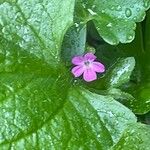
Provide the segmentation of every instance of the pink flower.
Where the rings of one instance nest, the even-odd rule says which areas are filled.
[[[82,75],[83,73],[83,79],[88,82],[92,81],[97,79],[96,71],[97,73],[101,73],[105,71],[105,67],[102,63],[95,61],[96,57],[93,53],[88,53],[83,56],[75,56],[72,60],[72,62],[75,66],[76,64],[76,66],[72,68],[72,72],[75,77],[78,77]]]

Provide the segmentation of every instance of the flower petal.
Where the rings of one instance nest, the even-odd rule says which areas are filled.
[[[84,61],[84,60],[83,56],[76,56],[72,58],[72,63],[75,65],[79,65],[83,63]]]
[[[77,66],[73,67],[72,71],[71,71],[74,76],[77,77],[81,76],[83,74],[84,70],[82,66]]]
[[[88,53],[84,55],[84,60],[87,61],[88,60],[93,61],[97,58],[96,57],[93,53]]]
[[[93,62],[92,65],[92,69],[96,72],[101,73],[105,71],[105,67],[102,63],[98,62]]]
[[[86,69],[83,74],[83,77],[85,81],[89,82],[97,79],[97,76],[95,71],[89,68],[90,69]]]

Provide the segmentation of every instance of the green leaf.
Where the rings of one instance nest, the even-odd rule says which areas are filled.
[[[85,50],[86,36],[86,26],[78,26],[78,24],[76,24],[70,28],[69,29],[66,34],[64,38],[64,40],[62,46],[62,57],[65,62],[71,62],[72,57],[79,55],[83,55]]]
[[[76,17],[82,23],[86,22],[90,20],[93,20],[99,33],[104,40],[110,44],[118,44],[119,42],[123,43],[127,43],[131,42],[134,38],[135,34],[134,31],[136,26],[135,22],[139,22],[143,20],[145,16],[145,12],[150,6],[150,1],[148,0],[131,0],[133,1],[127,0],[108,1],[102,0],[96,0],[94,1],[90,0],[88,1],[78,0],[77,6],[77,13]]]
[[[100,36],[93,22],[94,21],[89,21],[87,24],[87,42],[89,45],[94,47],[95,48],[100,45],[105,43],[105,42]]]
[[[89,102],[97,111],[98,113],[105,125],[108,129],[111,134],[112,138],[115,144],[121,135],[122,133],[122,132],[126,127],[127,124],[131,122],[136,122],[136,117],[132,114],[130,110],[129,110],[124,106],[118,102],[110,96],[104,96],[91,93],[87,92],[83,92],[85,90],[82,90],[82,92],[84,96]]]
[[[54,113],[57,113],[62,105],[65,103],[64,99],[65,99],[67,92],[66,92],[69,86],[67,83],[69,83],[67,80],[67,76],[61,75],[65,73],[61,69],[62,74],[60,74],[57,72],[54,74],[49,74],[55,70],[51,70],[48,74],[38,74],[30,73],[32,74],[17,73],[11,74],[7,73],[1,76],[0,83],[1,81],[0,92],[0,121],[1,119],[0,126],[1,129],[0,134],[0,144],[10,143],[26,136],[32,132],[34,132],[43,126],[44,123],[48,121],[49,118],[53,117]],[[62,84],[65,82],[67,84]]]
[[[133,95],[135,98],[135,99],[130,101],[128,104],[128,105],[130,108],[131,109],[137,114],[144,114],[150,111],[150,91],[149,93],[150,89],[150,82],[148,82],[146,83],[141,84],[135,88],[137,89],[133,91],[132,90]]]
[[[128,89],[128,91],[129,93],[121,91],[120,89],[108,89],[106,93],[107,94],[108,94],[126,106],[130,109],[136,114],[145,114],[149,112],[150,110],[150,93],[149,95],[150,88],[150,84],[148,83],[146,84],[140,84],[139,86],[135,86],[131,88],[130,86]]]
[[[27,51],[32,54],[36,56],[37,58],[42,59],[46,62],[54,67],[60,60],[60,50],[63,38],[64,35],[70,25],[72,24],[73,20],[73,16],[74,0],[66,1],[61,2],[58,0],[54,2],[48,2],[47,0],[43,0],[42,3],[40,0],[34,1],[27,1],[23,0],[13,1],[9,1],[5,0],[0,6],[0,34],[2,34],[4,38],[8,40],[9,41],[13,41],[13,43],[19,46],[23,51]],[[5,53],[3,54],[1,55],[5,55]],[[59,19],[62,18],[64,19]]]
[[[132,124],[126,129],[118,143],[111,149],[115,150],[149,150],[149,146],[150,132],[150,126],[148,125],[147,125],[136,123],[137,124]]]
[[[106,75],[104,80],[105,80],[106,87],[118,87],[125,83],[129,81],[130,77],[135,65],[135,59],[133,57],[129,57],[127,58],[118,60],[118,62],[117,62],[112,66],[107,73],[107,75]]]
[[[34,87],[31,83],[36,81],[33,80],[30,84],[25,87],[21,89],[16,93],[7,95],[7,101],[3,102],[0,110],[1,114],[0,119],[2,120],[0,125],[1,129],[0,137],[1,141],[0,148],[6,149],[8,147],[16,149],[36,149],[80,149],[102,149],[106,150],[112,146],[112,138],[115,144],[120,138],[123,131],[127,128],[128,124],[136,122],[136,118],[132,112],[109,96],[105,96],[94,94],[82,88],[78,87],[73,87],[69,89],[68,96],[63,95],[64,100],[60,99],[61,94],[67,89],[61,90],[65,88],[60,85],[60,88],[59,95],[51,94],[47,91],[55,90],[56,84],[52,88],[48,83],[47,85],[48,80],[43,84],[42,91],[38,83]],[[30,86],[34,92],[31,93],[29,90]],[[58,81],[65,82],[61,79],[57,81],[57,85],[60,82]],[[35,90],[38,86],[40,90],[36,91]],[[11,89],[13,88],[8,87],[9,83],[6,87]]]
[[[123,104],[128,106],[129,108],[128,103],[129,103],[134,100],[136,99],[130,94],[123,91],[119,89],[113,88],[111,88],[107,90],[106,93],[107,94],[111,96],[118,101]]]
[[[88,87],[99,90],[105,90],[113,88],[117,88],[128,82],[130,79],[130,77],[134,68],[135,64],[135,59],[132,57],[122,58],[118,58],[118,61],[115,57],[112,57],[112,60],[107,61],[107,57],[105,57],[104,58],[102,54],[102,60],[107,62],[106,65],[106,69],[108,66],[107,67],[108,63],[110,65],[116,59],[116,61],[113,65],[108,68],[106,73],[105,74],[102,78],[99,78],[95,81],[89,84],[87,84]],[[108,58],[110,57],[107,54]],[[120,54],[122,55],[121,52]],[[103,55],[105,56],[105,54]],[[127,85],[126,87],[128,87]]]
[[[122,91],[119,89],[111,88],[107,90],[104,94],[106,95],[110,95],[111,96],[115,99],[121,103],[126,106],[134,112],[134,113],[139,115],[148,113],[150,110],[150,97],[149,93],[150,89],[150,86],[147,86],[150,84],[141,85],[139,87],[137,86],[132,89],[129,90],[130,93],[132,93],[132,95],[126,92]]]

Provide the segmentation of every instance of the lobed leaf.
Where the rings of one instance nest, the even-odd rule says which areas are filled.
[[[120,43],[118,42],[124,43],[128,43],[132,41],[134,39],[135,33],[134,31],[136,27],[136,22],[139,22],[143,20],[145,16],[145,12],[150,6],[150,1],[148,0],[131,0],[133,1],[127,0],[118,0],[108,1],[110,2],[103,0],[96,0],[92,1],[92,0],[87,1],[83,0],[78,0],[78,2],[76,6],[77,10],[76,17],[81,24],[86,22],[92,19],[99,33],[104,40],[110,44],[114,45]]]

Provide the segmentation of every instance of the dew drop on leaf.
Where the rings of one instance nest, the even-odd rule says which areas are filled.
[[[113,6],[109,9],[114,10],[114,6]]]
[[[135,133],[135,130],[133,128],[130,133],[133,134]]]
[[[110,117],[110,118],[114,117],[114,115],[110,110],[108,113]]]
[[[135,9],[139,12],[140,10],[140,8]]]
[[[100,11],[103,13],[105,13],[105,10]]]
[[[125,139],[126,143],[129,139],[129,137],[126,137]]]
[[[135,21],[138,19],[135,17],[132,19]]]
[[[83,8],[87,8],[86,7],[84,3],[82,4]]]
[[[90,14],[93,15],[97,15],[97,13],[96,13],[92,10],[91,9],[87,9]]]
[[[121,11],[122,9],[122,8],[119,4],[116,9],[117,11]]]
[[[79,26],[79,24],[78,23],[74,23],[76,28],[80,27]]]
[[[144,6],[147,10],[148,8],[150,4],[149,5],[150,1],[146,0],[144,2]]]
[[[112,27],[112,23],[109,23],[105,26],[109,27]]]
[[[97,137],[100,138],[100,134],[98,134]]]
[[[130,17],[132,14],[132,12],[130,8],[126,8],[125,13],[126,17]]]
[[[93,9],[97,6],[95,5],[93,5],[92,8]]]
[[[134,38],[132,35],[129,35],[128,38],[129,42],[130,41]]]

